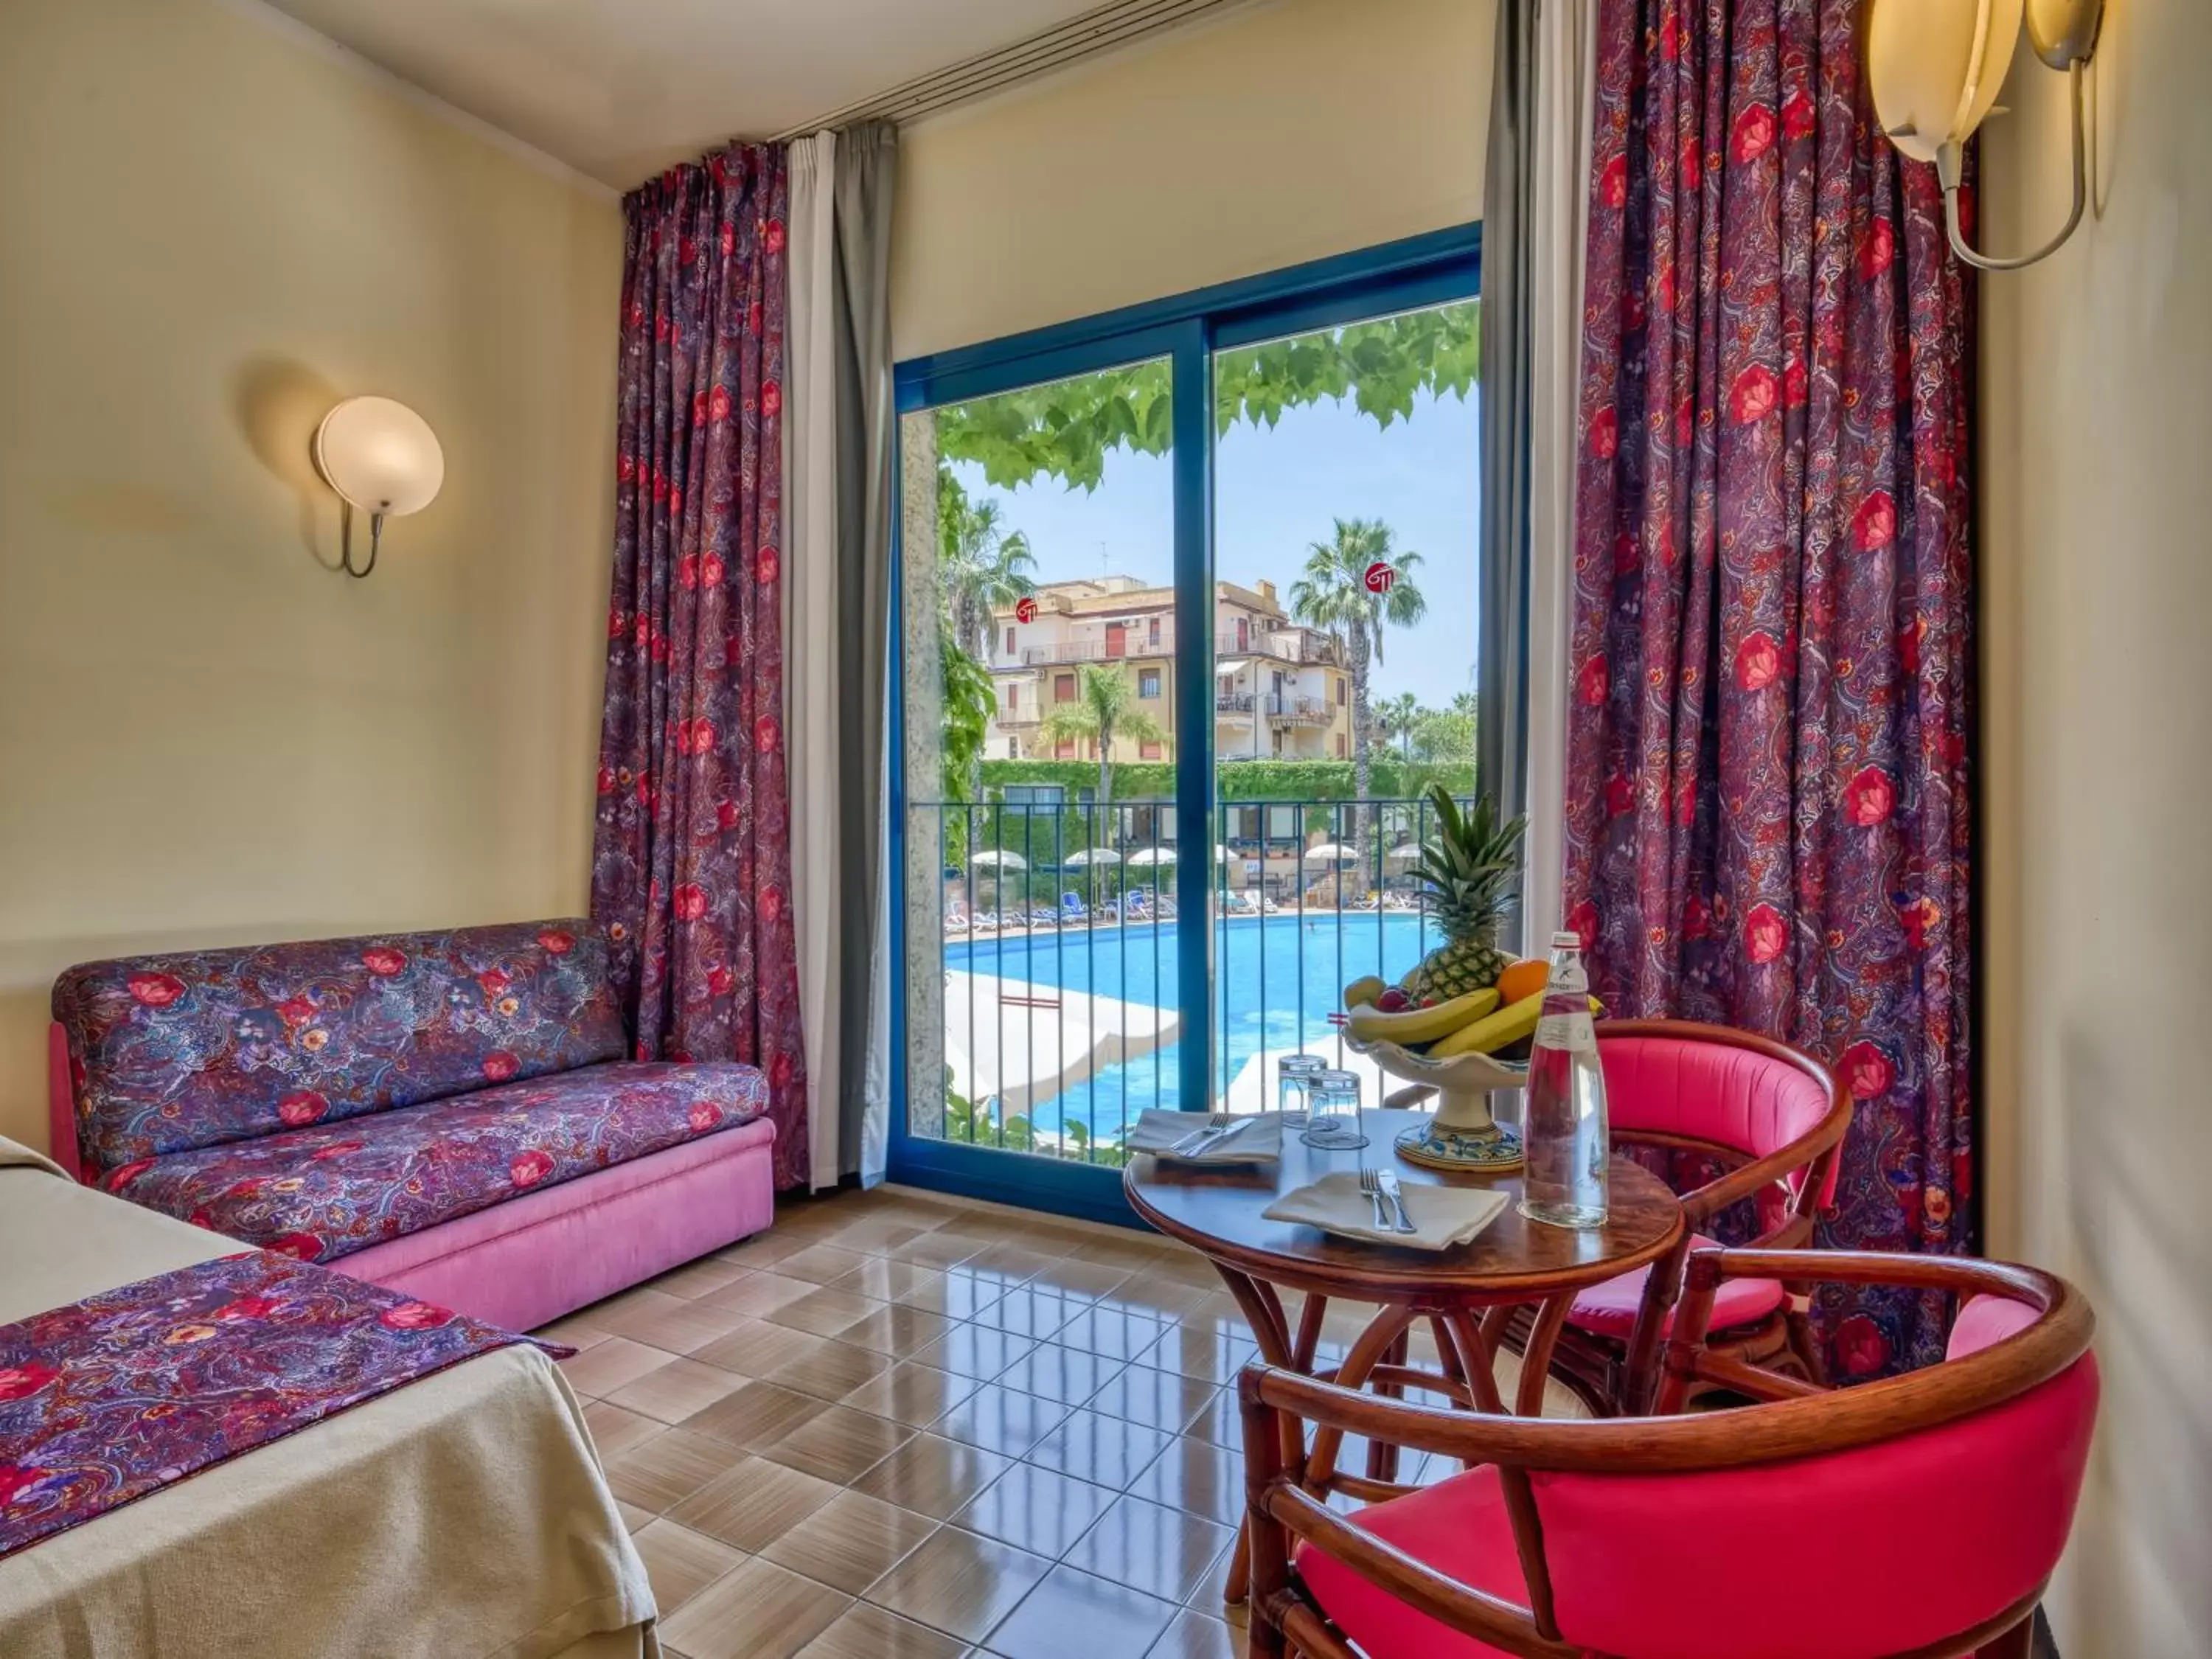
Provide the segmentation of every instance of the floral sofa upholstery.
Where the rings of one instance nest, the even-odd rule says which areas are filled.
[[[744,1064],[633,1061],[605,940],[585,921],[558,921],[434,933],[220,949],[83,964],[65,971],[52,992],[53,1152],[88,1183],[241,1241],[311,1260],[514,1328],[527,1328],[765,1227],[772,1217],[772,1140],[764,1079]]]

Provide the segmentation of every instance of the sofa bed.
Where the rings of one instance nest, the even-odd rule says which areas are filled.
[[[86,963],[66,970],[54,985],[50,1057],[52,1155],[81,1181],[231,1238],[313,1261],[515,1330],[526,1330],[767,1227],[772,1218],[772,1126],[764,1077],[743,1063],[664,1063],[633,1058],[606,939],[586,921],[559,921],[199,951]]]

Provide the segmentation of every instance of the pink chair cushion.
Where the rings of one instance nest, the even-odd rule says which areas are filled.
[[[1662,1132],[1692,1136],[1762,1157],[1818,1128],[1831,1103],[1827,1094],[1814,1079],[1790,1062],[1729,1044],[1674,1036],[1601,1036],[1600,1051],[1605,1073],[1610,1125],[1616,1130]],[[1833,1174],[1819,1198],[1824,1205],[1833,1199]]]
[[[2094,1357],[2086,1355],[2067,1371],[2021,1396],[1955,1423],[1850,1451],[1759,1468],[1680,1475],[1534,1475],[1561,1632],[1572,1644],[1642,1659],[1771,1659],[1783,1632],[1792,1659],[1866,1659],[1935,1644],[1992,1617],[2039,1589],[2065,1544],[2085,1468],[2099,1390]],[[1520,1577],[1493,1473],[1486,1468],[1360,1513],[1356,1522],[1474,1587],[1521,1601]],[[1468,1659],[1492,1650],[1439,1627],[1308,1547],[1296,1559],[1317,1601],[1374,1659]],[[1962,1353],[2010,1334],[2033,1316],[1976,1303],[1966,1310]]]
[[[1617,1277],[1577,1296],[1568,1316],[1570,1323],[1588,1332],[1626,1341],[1632,1331],[1651,1269],[1648,1267]],[[1785,1303],[1784,1288],[1773,1280],[1724,1279],[1716,1294],[1710,1329],[1717,1331],[1763,1321]],[[1718,1248],[1718,1242],[1701,1235],[1693,1237],[1692,1249]],[[1674,1310],[1670,1309],[1664,1329],[1671,1329]]]
[[[1972,1298],[1959,1311],[1947,1344],[1946,1358],[1959,1359],[1983,1350],[2034,1324],[2038,1311],[2029,1304],[2002,1297],[1982,1296]]]
[[[1526,1607],[1527,1591],[1495,1468],[1483,1466],[1404,1498],[1368,1507],[1352,1517],[1355,1524],[1465,1584],[1517,1607]],[[1504,1651],[1448,1627],[1413,1609],[1346,1565],[1302,1540],[1293,1548],[1292,1563],[1316,1600],[1371,1659],[1497,1659]]]

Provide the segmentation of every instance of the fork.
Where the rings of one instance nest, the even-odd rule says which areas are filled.
[[[1201,1152],[1212,1139],[1225,1133],[1236,1125],[1232,1113],[1217,1112],[1211,1115],[1206,1125],[1172,1144],[1169,1150],[1174,1155],[1189,1157]]]
[[[1359,1189],[1369,1198],[1373,1214],[1373,1224],[1378,1231],[1391,1230],[1392,1224],[1385,1212],[1379,1170],[1362,1168],[1358,1172]]]

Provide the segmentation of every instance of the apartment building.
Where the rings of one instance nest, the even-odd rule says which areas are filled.
[[[994,758],[1097,759],[1096,745],[1089,738],[1047,741],[1041,732],[1052,706],[1077,700],[1084,666],[1110,666],[1131,678],[1137,704],[1161,730],[1158,739],[1117,732],[1110,758],[1117,762],[1171,759],[1177,718],[1174,685],[1176,619],[1175,592],[1121,574],[1041,586],[1022,605],[994,610],[988,659],[997,696],[985,753]],[[1285,612],[1272,580],[1249,586],[1218,581],[1213,610],[1215,749],[1220,759],[1343,759],[1352,753],[1351,686],[1340,641],[1297,623]]]

